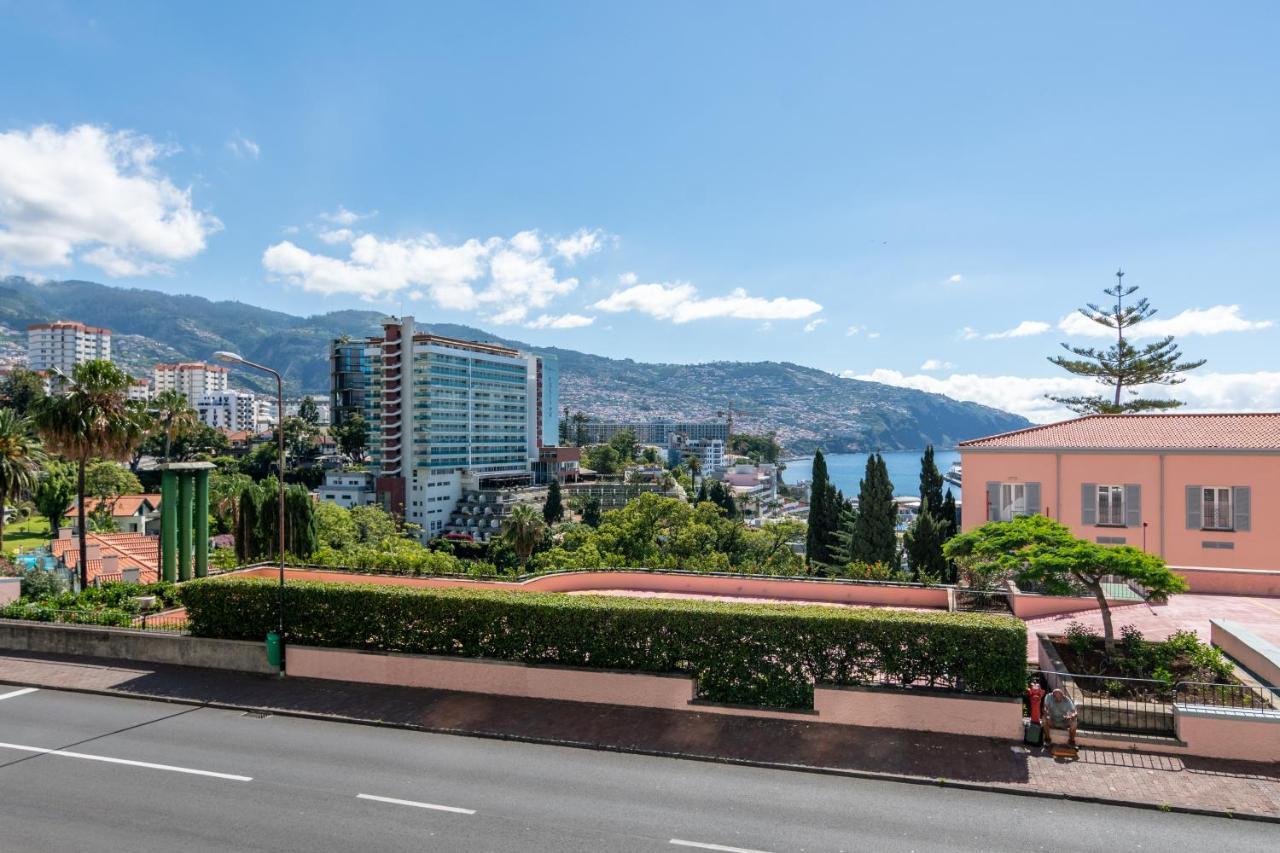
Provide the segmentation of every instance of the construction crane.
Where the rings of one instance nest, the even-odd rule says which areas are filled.
[[[728,403],[726,410],[719,410],[715,413],[719,417],[727,417],[728,439],[731,442],[733,436],[734,420],[735,415],[742,416],[757,416],[757,413],[734,408],[734,402],[731,398]]]

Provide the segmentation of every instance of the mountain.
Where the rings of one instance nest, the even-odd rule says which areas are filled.
[[[781,362],[715,362],[691,365],[651,363],[614,359],[561,348],[540,348],[457,323],[426,324],[421,317],[418,324],[444,336],[501,343],[558,358],[562,404],[607,420],[717,417],[732,404],[736,431],[775,432],[789,452],[808,452],[817,447],[830,451],[918,449],[928,444],[947,448],[964,439],[1029,426],[1021,416],[931,393],[841,377],[813,368]],[[302,317],[236,302],[74,281],[34,283],[18,276],[0,280],[0,355],[17,351],[27,324],[60,319],[76,320],[112,329],[114,358],[136,375],[145,375],[156,361],[207,360],[215,350],[227,349],[282,370],[291,393],[327,392],[329,380],[328,345],[334,337],[378,334],[382,312],[347,310]],[[269,390],[259,377],[238,373],[236,383]]]

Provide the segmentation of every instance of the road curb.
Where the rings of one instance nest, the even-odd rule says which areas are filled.
[[[734,758],[726,756],[670,751],[565,739],[377,720],[316,712],[214,701],[206,701],[97,688],[52,686],[43,683],[4,679],[0,683],[21,687],[132,699],[243,712],[264,713],[277,716],[424,732],[429,733],[653,757],[657,757],[877,781],[949,788],[962,790],[1121,807],[1173,813],[1280,824],[1280,816],[1255,813],[1128,800],[1118,798],[1045,791],[1029,788],[1016,788],[993,783],[971,782],[911,775]]]

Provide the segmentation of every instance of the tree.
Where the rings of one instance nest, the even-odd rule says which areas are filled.
[[[935,462],[933,445],[928,445],[922,456],[919,489],[919,496],[921,500],[921,512],[926,504],[937,519],[942,519],[944,499],[943,494],[945,482]]]
[[[737,504],[731,489],[717,480],[712,483],[707,495],[710,501],[724,510],[726,516],[730,518],[738,518],[739,512]]]
[[[314,512],[315,503],[306,487],[294,485],[287,488],[285,498],[285,513],[286,553],[300,559],[305,560],[311,557],[319,547],[318,527]],[[271,548],[273,553],[277,548]]]
[[[574,444],[579,447],[586,446],[588,437],[587,429],[588,417],[581,411],[577,411],[572,418],[573,424]]]
[[[38,403],[45,398],[44,381],[40,375],[24,368],[14,368],[0,383],[0,405],[11,409],[21,416],[30,415]]]
[[[1092,593],[1098,602],[1103,622],[1105,648],[1110,654],[1115,648],[1112,618],[1103,583],[1106,576],[1132,581],[1147,592],[1149,600],[1163,601],[1168,595],[1187,591],[1185,579],[1170,570],[1163,559],[1131,546],[1106,546],[1075,538],[1067,527],[1042,515],[1031,515],[1004,522],[991,522],[955,537],[944,548],[947,557],[964,563],[972,569],[989,577],[1012,577],[1018,581],[1039,584],[1048,594],[1065,595]]]
[[[586,453],[587,466],[601,476],[613,476],[619,472],[622,460],[617,450],[612,445],[598,445],[588,449]]]
[[[541,540],[546,530],[546,523],[540,514],[530,504],[520,503],[515,506],[503,522],[502,535],[515,551],[520,560],[522,573],[530,557]]]
[[[1183,402],[1173,399],[1155,399],[1136,396],[1141,385],[1173,386],[1185,381],[1182,374],[1202,366],[1206,360],[1186,361],[1171,335],[1139,347],[1132,346],[1125,333],[1157,313],[1143,297],[1126,306],[1123,300],[1138,291],[1136,286],[1123,286],[1123,271],[1117,271],[1117,285],[1104,290],[1104,294],[1115,299],[1115,305],[1106,308],[1090,303],[1078,312],[1091,321],[1116,333],[1116,342],[1106,349],[1076,347],[1063,342],[1062,347],[1073,356],[1049,356],[1049,361],[1074,375],[1091,377],[1112,390],[1108,396],[1099,395],[1049,398],[1080,414],[1115,414],[1179,408]],[[1134,395],[1131,399],[1125,399],[1125,394]]]
[[[75,474],[73,466],[59,460],[49,460],[33,494],[33,499],[38,511],[48,519],[52,536],[56,536],[67,510],[76,496]]]
[[[583,524],[593,528],[598,527],[602,521],[601,504],[599,498],[592,496],[587,496],[578,500],[578,511],[581,517]]]
[[[650,446],[645,446],[641,452],[641,460],[648,465],[655,465],[659,464],[659,456],[657,448]]]
[[[314,399],[310,396],[304,396],[300,402],[298,412],[298,418],[313,427],[319,425],[320,415],[319,409]]]
[[[234,534],[236,556],[240,564],[246,564],[256,560],[260,553],[258,537],[259,491],[255,484],[245,484],[237,502],[237,510]]]
[[[915,520],[904,535],[903,548],[914,580],[927,583],[934,583],[949,580],[949,564],[943,552],[947,536],[947,525],[934,514],[925,500]]]
[[[35,436],[31,420],[12,409],[0,409],[0,553],[3,553],[5,508],[7,503],[36,488],[41,465],[47,460],[39,439]]]
[[[781,454],[782,449],[774,435],[764,435],[736,434],[730,437],[728,450],[733,453],[749,457],[755,463],[776,463]]]
[[[543,508],[543,517],[548,525],[559,523],[564,518],[564,509],[559,481],[553,478],[549,484],[547,498]]]
[[[950,539],[958,533],[959,525],[959,519],[957,507],[952,490],[948,487],[944,498],[941,512],[939,514],[940,519],[947,525],[946,539]]]
[[[112,502],[121,495],[142,493],[143,487],[138,477],[120,464],[106,460],[97,460],[87,465],[85,478],[87,494],[97,497],[104,502]]]
[[[164,439],[162,458],[167,462],[172,460],[171,454],[173,442],[178,435],[192,429],[200,423],[198,413],[189,406],[185,396],[175,390],[165,390],[156,395],[150,402],[150,411],[159,433]]]
[[[878,452],[868,457],[864,478],[860,482],[858,505],[851,532],[850,549],[852,560],[864,563],[882,563],[893,565],[897,555],[897,539],[896,535],[897,507],[893,497],[893,486],[888,477],[886,464]]]
[[[62,396],[48,398],[39,405],[34,418],[36,426],[48,449],[75,463],[77,467],[78,529],[86,531],[85,493],[85,474],[88,461],[93,458],[125,461],[142,441],[151,425],[141,404],[128,400],[128,392],[133,380],[108,360],[92,360],[75,366],[69,387]],[[81,589],[88,587],[87,537],[82,535],[79,540],[79,561]]]
[[[347,415],[341,424],[332,427],[330,431],[336,442],[341,453],[353,463],[358,463],[364,460],[368,439],[368,424],[358,412],[354,412]]]
[[[616,451],[623,464],[631,463],[636,457],[638,445],[636,435],[633,429],[627,428],[617,432],[610,438],[608,445]]]
[[[569,407],[565,406],[561,417],[558,424],[558,444],[561,446],[569,446],[570,442],[571,420],[571,416]]]
[[[836,534],[840,521],[841,504],[838,500],[836,490],[830,481],[824,455],[819,449],[815,454],[812,469],[812,476],[806,547],[808,563],[824,566],[833,563],[838,542]]]

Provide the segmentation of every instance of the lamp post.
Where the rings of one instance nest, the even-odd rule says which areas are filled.
[[[275,378],[277,386],[277,424],[276,428],[278,448],[278,568],[279,580],[277,594],[277,630],[280,646],[280,674],[284,674],[284,645],[285,629],[284,606],[285,566],[285,442],[283,423],[284,415],[284,403],[282,377],[279,372],[267,366],[250,361],[233,352],[225,351],[216,351],[213,356],[218,360],[243,366],[270,374]]]

